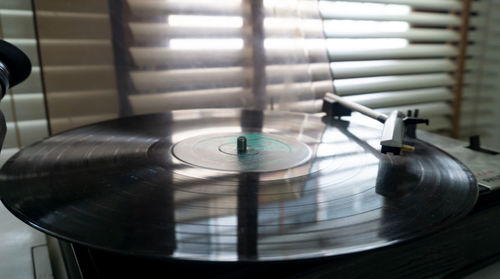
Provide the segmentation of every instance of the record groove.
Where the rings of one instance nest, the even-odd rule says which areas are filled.
[[[8,209],[22,220],[38,229],[55,236],[91,247],[128,254],[166,258],[208,261],[277,261],[332,256],[381,247],[430,233],[445,227],[467,213],[475,203],[477,192],[474,177],[461,163],[429,144],[418,140],[408,142],[416,147],[416,152],[396,156],[379,154],[376,143],[380,128],[366,126],[362,123],[323,119],[316,116],[297,113],[229,110],[178,111],[162,114],[138,116],[105,122],[80,128],[59,134],[21,150],[6,163],[0,173],[0,197]],[[220,150],[226,139],[232,146],[235,138],[241,135],[263,141],[276,140],[286,148],[250,144],[253,156],[267,153],[275,161],[266,159],[257,167],[239,166],[238,155],[226,154]],[[229,165],[209,157],[208,165],[196,159],[196,144],[200,144],[202,156],[236,157]],[[275,158],[278,154],[289,157]]]

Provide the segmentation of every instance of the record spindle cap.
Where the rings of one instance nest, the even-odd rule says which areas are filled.
[[[237,139],[237,150],[238,154],[242,154],[247,152],[247,141],[246,137],[242,136],[239,136]]]

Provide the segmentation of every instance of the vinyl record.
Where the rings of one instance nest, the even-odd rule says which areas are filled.
[[[380,127],[369,127],[365,122],[332,120],[309,114],[225,109],[178,111],[161,114],[138,116],[104,122],[61,133],[25,148],[10,159],[1,170],[0,195],[6,207],[21,220],[50,235],[94,248],[134,255],[187,260],[214,261],[277,261],[332,256],[381,247],[427,234],[443,228],[467,213],[473,206],[477,197],[477,189],[473,175],[462,164],[428,143],[413,139],[406,142],[415,146],[416,151],[398,156],[381,154],[379,145]],[[239,151],[238,140],[243,136],[246,140],[246,149]]]

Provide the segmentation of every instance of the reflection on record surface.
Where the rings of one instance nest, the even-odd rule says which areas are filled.
[[[429,233],[445,226],[468,212],[475,202],[477,191],[473,176],[463,165],[427,143],[413,140],[416,151],[398,156],[380,154],[375,143],[380,133],[379,127],[369,127],[356,122],[323,119],[318,116],[297,113],[226,110],[175,111],[170,113],[138,116],[105,122],[62,133],[23,149],[6,163],[1,171],[0,196],[5,205],[19,218],[38,229],[60,238],[97,248],[136,255],[209,261],[265,260],[284,260],[331,256],[379,247]],[[236,138],[245,136],[248,144],[246,152],[238,153]]]

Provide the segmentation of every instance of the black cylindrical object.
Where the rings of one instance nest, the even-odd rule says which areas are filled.
[[[2,99],[6,92],[9,88],[14,86],[23,81],[28,77],[31,72],[31,63],[29,59],[25,53],[21,50],[15,46],[3,40],[0,40],[0,94]]]
[[[242,136],[241,136],[237,138],[237,150],[238,154],[246,153],[247,149],[247,141],[246,137]]]

